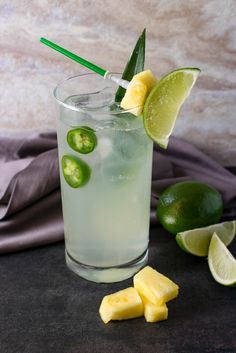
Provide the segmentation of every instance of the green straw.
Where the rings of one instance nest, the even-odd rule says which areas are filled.
[[[54,43],[50,41],[45,38],[40,38],[40,42],[50,47],[66,56],[75,61],[86,67],[100,75],[104,77],[106,75],[107,71],[96,65],[78,56]]]
[[[100,67],[69,51],[50,41],[45,38],[40,38],[40,42],[41,42],[46,45],[59,52],[73,60],[88,68],[96,73],[100,75],[105,79],[107,79],[111,80],[120,86],[126,89],[128,88],[129,82],[121,78],[117,77],[111,73],[107,70],[105,70]]]

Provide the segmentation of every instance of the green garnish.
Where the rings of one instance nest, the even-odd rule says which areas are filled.
[[[142,33],[138,39],[129,60],[126,65],[126,66],[122,75],[122,79],[129,81],[131,81],[134,75],[144,70],[145,56],[145,47],[146,29],[144,29]],[[125,94],[126,90],[123,88],[119,86],[119,87],[116,93],[115,100],[115,101],[119,103],[121,101]]]

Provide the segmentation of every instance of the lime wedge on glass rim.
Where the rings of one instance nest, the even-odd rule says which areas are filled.
[[[165,75],[154,87],[151,91],[146,100],[143,113],[145,129],[150,138],[163,148],[167,148],[169,137],[173,130],[178,113],[185,100],[189,95],[192,88],[201,70],[197,68],[180,68]]]
[[[208,256],[208,262],[211,273],[215,280],[222,285],[236,287],[236,260],[224,244],[217,235],[218,234],[214,233],[211,239]]]
[[[181,232],[176,235],[176,240],[181,249],[193,255],[197,256],[206,257],[208,253],[210,243],[213,233],[216,232],[218,236],[221,240],[227,247],[231,243],[235,236],[236,232],[236,221],[229,221],[225,222],[212,225],[206,227],[198,228],[187,231]]]

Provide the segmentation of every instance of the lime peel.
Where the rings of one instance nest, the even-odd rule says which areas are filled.
[[[236,221],[228,221],[226,222],[220,223],[212,225],[205,227],[198,228],[187,231],[181,232],[176,235],[176,240],[180,248],[186,252],[196,256],[205,257],[207,256],[212,235],[215,231],[226,246],[228,246],[233,240],[235,236],[236,232]]]
[[[181,68],[171,72],[163,77],[161,79],[154,87],[149,94],[145,102],[143,115],[144,127],[149,137],[163,148],[167,148],[169,138],[174,128],[177,116],[182,105],[189,95],[192,88],[195,83],[200,72],[200,69],[196,68]]]
[[[208,264],[212,275],[217,282],[223,285],[232,287],[236,287],[236,260],[224,244],[217,235],[217,233],[214,233],[211,239],[208,256]]]

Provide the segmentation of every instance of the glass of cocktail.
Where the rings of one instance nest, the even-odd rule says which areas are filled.
[[[95,282],[114,282],[123,280],[131,276],[146,264],[148,256],[149,226],[151,183],[152,157],[153,143],[144,131],[142,118],[134,116],[131,110],[123,110],[115,101],[115,93],[117,89],[117,85],[95,74],[85,74],[69,78],[58,85],[53,92],[59,107],[59,115],[57,121],[57,127],[62,201],[65,235],[66,261],[69,268],[82,277]]]
[[[59,105],[59,114],[57,126],[61,185],[66,251],[66,260],[69,268],[82,277],[95,282],[116,282],[130,277],[146,264],[148,256],[148,244],[153,140],[163,148],[167,148],[169,137],[173,130],[178,113],[183,103],[188,96],[200,72],[199,68],[180,68],[169,73],[158,81],[149,69],[144,71],[145,47],[145,29],[138,40],[121,78],[44,38],[40,38],[41,42],[95,72],[97,74],[87,74],[71,77],[59,84],[54,91],[54,95]],[[121,86],[117,92],[117,85]]]

